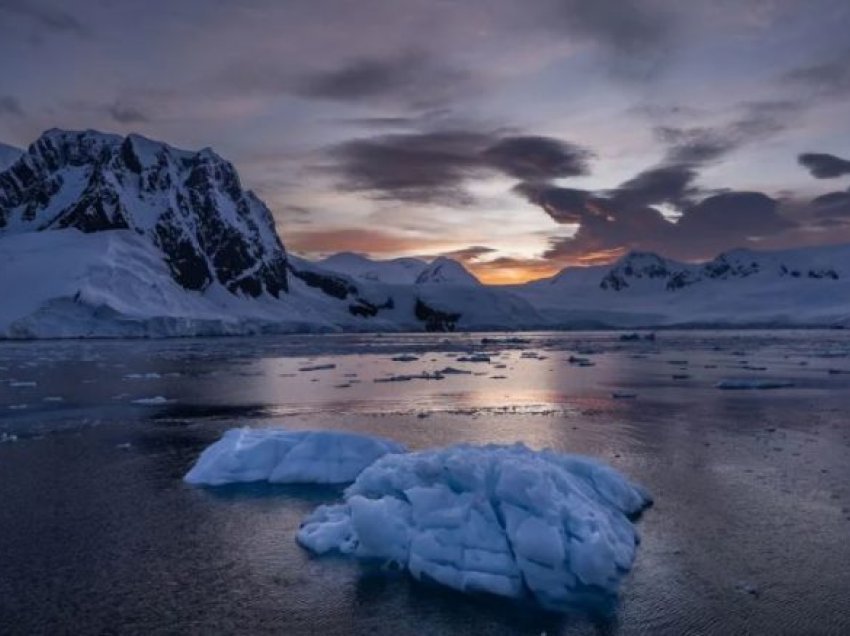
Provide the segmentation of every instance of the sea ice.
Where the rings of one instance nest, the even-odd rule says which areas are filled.
[[[639,539],[629,516],[638,513],[651,502],[647,493],[612,469],[589,458],[528,449],[522,444],[511,446],[457,446],[436,450],[385,456],[364,470],[346,491],[342,504],[320,506],[304,522],[296,537],[301,545],[317,554],[336,552],[399,565],[419,580],[428,580],[466,593],[482,592],[507,597],[530,597],[546,608],[564,610],[591,594],[606,597],[616,593],[620,580],[633,564]]]
[[[281,429],[252,429],[247,427],[228,430],[221,439],[204,450],[193,467],[183,479],[190,484],[215,486],[240,482],[267,481],[273,483],[307,483],[334,484],[352,482],[364,468],[386,454],[406,452],[404,447],[387,439],[336,431],[292,431]]]

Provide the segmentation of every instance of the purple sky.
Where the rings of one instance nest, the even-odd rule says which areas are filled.
[[[380,256],[454,254],[488,281],[520,280],[552,273],[565,265],[610,260],[629,249],[650,249],[681,259],[700,259],[733,247],[779,247],[850,241],[850,4],[847,0],[690,0],[323,0],[251,1],[200,0],[96,1],[0,0],[0,141],[24,147],[49,127],[140,133],[187,149],[211,146],[236,165],[245,183],[269,203],[287,247],[310,257],[345,249]]]

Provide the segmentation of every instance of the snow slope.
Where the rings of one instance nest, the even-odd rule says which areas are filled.
[[[216,282],[203,292],[185,290],[174,280],[161,252],[144,237],[128,230],[115,230],[86,234],[74,229],[0,235],[0,337],[14,338],[101,337],[146,337],[250,334],[255,333],[330,330],[339,329],[303,304],[287,303],[270,296],[256,298],[232,294]]]
[[[589,596],[616,594],[622,575],[632,567],[639,539],[629,518],[651,503],[648,495],[614,470],[588,458],[533,451],[523,446],[492,446],[457,446],[438,450],[385,456],[364,470],[345,492],[345,503],[320,507],[304,521],[296,539],[305,547],[318,555],[333,552],[398,564],[417,579],[430,581],[467,593],[485,593],[514,598],[529,596],[548,609],[564,610]]]
[[[361,255],[349,252],[342,252],[316,262],[321,268],[368,281],[392,284],[412,284],[428,265],[425,261],[414,258],[400,258],[388,260],[374,260]]]
[[[23,155],[24,151],[15,147],[0,143],[0,171],[2,171],[9,167]]]
[[[535,307],[549,324],[556,326],[587,326],[753,325],[780,326],[850,325],[850,244],[768,252],[733,250],[703,264],[683,264],[648,253],[631,253],[613,265],[567,269],[550,279],[510,288]]]
[[[424,268],[414,282],[418,285],[440,284],[463,285],[479,285],[481,284],[474,275],[467,270],[458,262],[445,257],[438,257]]]

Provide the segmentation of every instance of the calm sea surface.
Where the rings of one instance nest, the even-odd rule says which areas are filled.
[[[309,336],[159,341],[4,342],[0,351],[0,634],[687,634],[850,634],[850,334],[840,331],[738,332],[659,332],[656,341],[621,342],[617,333],[548,333],[461,335]],[[180,481],[199,453],[228,428],[241,425],[340,429],[388,436],[416,449],[458,443],[514,442],[595,456],[649,488],[657,503],[637,522],[643,545],[612,613],[558,616],[498,600],[474,598],[366,570],[346,559],[311,559],[293,540],[301,519],[317,505],[340,498],[337,489],[254,485],[211,490],[190,488]],[[794,384],[775,390],[729,391],[714,387],[720,379],[771,379]],[[440,379],[375,383],[375,379],[437,371],[449,366],[474,372]],[[470,353],[489,353],[490,363],[457,361]],[[588,358],[594,366],[570,364],[570,355]],[[414,362],[392,360],[403,354],[418,357]]]

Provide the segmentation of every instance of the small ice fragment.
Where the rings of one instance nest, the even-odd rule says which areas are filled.
[[[717,389],[734,390],[764,390],[786,388],[793,387],[794,383],[789,381],[751,378],[746,378],[742,379],[726,379],[722,380],[715,385]]]
[[[159,405],[166,404],[172,401],[162,396],[155,396],[153,397],[145,398],[141,398],[133,400],[132,403],[142,405]]]
[[[305,372],[325,370],[335,369],[337,364],[321,364],[319,365],[307,366],[297,369],[301,372]]]
[[[390,358],[392,361],[399,362],[412,362],[420,360],[417,356],[410,355],[401,355]]]
[[[13,380],[8,383],[8,385],[13,388],[31,388],[37,386],[37,382],[33,381],[17,381]]]
[[[489,363],[491,359],[489,355],[479,354],[473,354],[466,356],[461,356],[456,358],[458,362],[479,363]]]

